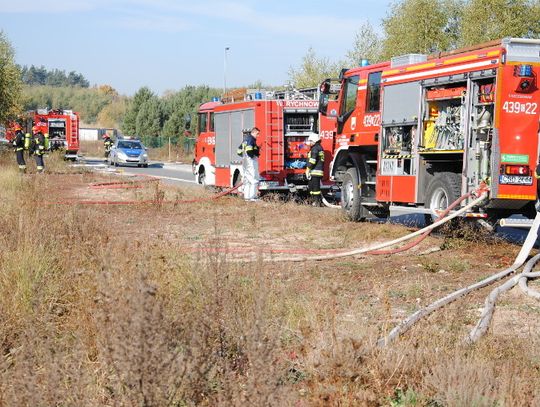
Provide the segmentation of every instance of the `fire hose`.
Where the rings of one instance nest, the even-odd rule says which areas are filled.
[[[442,298],[415,312],[392,329],[388,335],[378,340],[377,344],[380,346],[385,346],[412,327],[416,322],[444,306],[474,291],[485,287],[515,272],[524,264],[538,237],[538,230],[540,226],[540,213],[537,213],[536,217],[524,243],[513,264],[509,267],[483,280],[476,283],[460,289]],[[540,273],[529,273],[538,260],[537,255],[526,264],[524,272],[492,292],[486,300],[486,306],[479,321],[468,337],[468,342],[474,342],[480,338],[486,331],[492,316],[497,297],[503,292],[507,291],[518,283],[525,293],[534,297],[540,299],[540,293],[537,292],[527,287],[527,283],[528,279],[540,277]]]
[[[475,199],[465,206],[443,218],[438,220],[432,224],[400,238],[366,247],[329,254],[311,256],[276,258],[265,258],[264,261],[281,262],[294,262],[315,261],[328,260],[359,255],[362,254],[368,254],[372,252],[376,252],[384,248],[390,247],[424,234],[433,230],[445,223],[461,215],[474,207],[479,205],[487,196],[487,191],[484,189],[480,189],[480,196]],[[459,202],[455,202],[456,205],[467,197],[465,196],[460,198]],[[387,253],[379,253],[383,255]]]

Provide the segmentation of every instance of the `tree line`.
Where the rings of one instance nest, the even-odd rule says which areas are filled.
[[[21,74],[21,79],[23,84],[33,86],[37,85],[59,87],[77,87],[88,88],[90,85],[89,81],[80,73],[73,71],[67,73],[64,70],[54,69],[49,70],[43,66],[38,67],[31,65],[30,67],[26,66],[19,67]]]

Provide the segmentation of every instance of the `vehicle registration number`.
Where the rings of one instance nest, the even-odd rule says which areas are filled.
[[[500,175],[499,182],[501,184],[523,185],[532,185],[533,181],[533,180],[532,176],[528,176],[506,175]]]

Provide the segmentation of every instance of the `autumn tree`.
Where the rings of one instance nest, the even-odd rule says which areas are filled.
[[[390,59],[391,57],[410,53],[422,53],[427,54],[439,51],[445,51],[456,47],[458,32],[456,23],[460,18],[459,0],[402,0],[392,5],[389,14],[383,21],[385,36],[383,43],[383,59]]]
[[[469,0],[464,8],[461,29],[462,35],[460,41],[460,45],[467,46],[476,44],[505,37],[520,37],[537,38],[540,34],[540,1],[536,0]]]
[[[381,36],[377,33],[369,22],[365,22],[354,35],[353,48],[347,52],[346,57],[349,67],[354,67],[359,65],[362,59],[366,59],[371,63],[376,63],[381,61],[383,40]]]
[[[301,65],[297,68],[290,67],[289,72],[289,79],[296,88],[304,88],[317,86],[325,79],[331,77],[335,77],[339,74],[340,66],[339,64],[333,63],[327,58],[323,57],[318,57],[314,49],[310,47],[302,59]]]

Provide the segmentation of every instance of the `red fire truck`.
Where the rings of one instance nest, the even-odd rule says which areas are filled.
[[[390,62],[341,71],[337,108],[328,105],[332,82],[329,78],[321,84],[320,114],[336,119],[337,129],[329,175],[341,188],[342,208],[351,220],[360,220],[373,215],[387,217],[391,210],[423,213],[430,217],[461,196],[478,188],[484,182],[490,186],[489,200],[467,216],[485,218],[498,218],[510,213],[530,213],[536,196],[536,183],[533,174],[538,158],[540,95],[538,78],[540,74],[540,40],[508,38],[466,49],[430,56],[415,54],[392,58]]]
[[[27,112],[19,121],[25,132],[31,133],[33,125],[41,125],[44,131],[48,132],[49,136],[50,150],[65,150],[65,159],[76,159],[79,148],[79,114],[70,110],[57,109],[53,110],[43,109]],[[6,133],[6,138],[11,141],[14,136],[13,131],[8,129]]]
[[[259,171],[262,179],[258,188],[262,191],[294,191],[307,189],[307,181],[305,177],[306,157],[309,149],[306,143],[308,136],[313,133],[319,133],[327,156],[327,168],[332,154],[335,120],[319,115],[318,88],[312,88],[295,91],[269,92],[265,93],[257,91],[245,94],[242,101],[227,103],[215,101],[201,105],[198,114],[197,138],[193,171],[198,183],[221,187],[231,187],[241,181],[242,173],[241,159],[236,152],[243,139],[243,130],[257,126],[261,131],[257,142],[261,149],[261,155],[259,159]],[[327,178],[323,180],[323,187],[328,188],[332,183]]]

